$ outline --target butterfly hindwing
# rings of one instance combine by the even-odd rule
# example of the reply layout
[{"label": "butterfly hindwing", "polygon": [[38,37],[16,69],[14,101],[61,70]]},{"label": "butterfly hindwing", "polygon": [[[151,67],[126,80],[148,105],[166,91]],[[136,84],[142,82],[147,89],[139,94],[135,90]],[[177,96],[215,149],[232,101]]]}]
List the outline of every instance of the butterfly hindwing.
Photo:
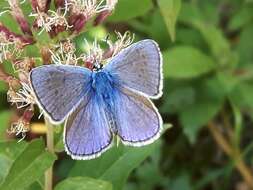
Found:
[{"label": "butterfly hindwing", "polygon": [[79,103],[83,96],[86,96],[89,91],[89,86],[91,82],[91,73],[88,69],[84,68],[71,66],[61,65],[46,65],[48,66],[43,66],[33,69],[30,74],[30,81],[37,99],[40,106],[54,123],[61,123],[67,116]]},{"label": "butterfly hindwing", "polygon": [[159,137],[162,129],[162,120],[160,115],[157,110],[153,104],[149,99],[130,90],[126,88],[120,88],[115,94],[115,107],[114,112],[115,118],[114,116],[116,122],[117,134],[121,139],[123,143],[128,145],[135,146],[140,146],[152,143],[155,140]]},{"label": "butterfly hindwing", "polygon": [[160,96],[162,92],[162,59],[159,48],[156,42],[152,40],[144,40],[134,44],[123,50],[111,60],[111,62],[106,65],[105,69],[113,76],[118,79],[120,84],[124,86],[128,87],[142,93],[151,98],[156,98]]},{"label": "butterfly hindwing", "polygon": [[110,124],[103,104],[96,95],[93,94],[88,101],[82,101],[78,107],[68,118],[65,124],[65,129],[64,140],[66,151],[75,159],[83,159],[83,160],[95,158],[105,151],[109,148],[112,142],[112,134],[110,128]]}]

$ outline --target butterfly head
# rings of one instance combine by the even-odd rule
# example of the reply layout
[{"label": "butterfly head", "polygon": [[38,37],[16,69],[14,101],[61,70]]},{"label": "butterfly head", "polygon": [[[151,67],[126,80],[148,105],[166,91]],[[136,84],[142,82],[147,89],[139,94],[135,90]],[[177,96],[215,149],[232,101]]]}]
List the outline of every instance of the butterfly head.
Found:
[{"label": "butterfly head", "polygon": [[97,72],[102,70],[103,68],[103,64],[99,62],[95,62],[93,66],[92,71],[93,71]]}]

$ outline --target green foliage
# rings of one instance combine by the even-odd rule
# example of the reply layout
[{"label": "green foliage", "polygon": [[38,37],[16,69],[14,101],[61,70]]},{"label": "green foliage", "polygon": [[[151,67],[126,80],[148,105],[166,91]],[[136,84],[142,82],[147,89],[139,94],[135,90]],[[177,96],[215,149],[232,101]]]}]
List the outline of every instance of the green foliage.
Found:
[{"label": "green foliage", "polygon": [[212,58],[204,54],[199,50],[192,47],[182,46],[178,46],[163,52],[164,60],[164,76],[170,78],[191,78],[200,76],[211,71],[215,69],[216,65]]},{"label": "green foliage", "polygon": [[114,147],[106,153],[99,158],[95,160],[85,161],[86,162],[81,161],[77,161],[70,172],[70,176],[86,176],[100,179],[109,181],[113,184],[113,188],[118,190],[122,189],[131,171],[134,169],[144,160],[151,154],[153,153],[155,149],[159,147],[159,142],[146,146],[140,149],[138,148],[129,148],[119,144],[119,147]]},{"label": "green foliage", "polygon": [[132,0],[120,0],[116,6],[114,13],[109,19],[109,21],[116,22],[122,21],[126,21],[130,19],[132,19],[136,17],[145,15],[153,6],[152,1],[150,0],[144,0],[140,1]]},{"label": "green foliage", "polygon": [[175,41],[176,35],[176,23],[177,19],[181,6],[181,0],[158,0],[158,4],[164,19],[169,33],[172,40],[173,41]]},{"label": "green foliage", "polygon": [[250,23],[253,19],[252,10],[253,12],[253,6],[251,5],[252,6],[244,5],[246,6],[242,6],[235,14],[231,19],[229,23],[229,28],[233,30],[234,29],[239,29]]},{"label": "green foliage", "polygon": [[240,35],[240,39],[239,43],[237,47],[237,50],[239,54],[240,58],[240,62],[241,64],[250,66],[252,65],[253,55],[251,49],[252,51],[253,46],[251,42],[250,41],[252,38],[253,28],[253,24],[250,24],[246,26],[242,29],[242,31]]},{"label": "green foliage", "polygon": [[100,180],[98,180],[86,177],[72,177],[74,178],[69,178],[65,180],[58,184],[57,185],[55,188],[55,190],[70,190],[68,189],[75,190],[112,190],[112,186],[110,183]]},{"label": "green foliage", "polygon": [[215,100],[207,99],[205,100],[201,100],[197,102],[191,106],[186,107],[180,114],[180,120],[183,126],[183,131],[185,134],[189,139],[191,143],[195,143],[196,141],[196,136],[201,127],[202,127],[216,115],[221,108],[222,102]]},{"label": "green foliage", "polygon": [[8,111],[2,111],[4,112],[0,112],[0,121],[3,121],[1,122],[0,135],[0,141],[3,141],[6,137],[7,129],[9,128],[10,124],[10,117],[11,113]]},{"label": "green foliage", "polygon": [[[12,190],[14,189],[21,190],[28,187],[34,182],[40,178],[49,167],[53,164],[56,159],[56,156],[52,154],[45,150],[45,147],[43,142],[40,138],[39,140],[35,140],[32,142],[23,147],[23,150],[18,150],[19,152],[14,155],[15,159],[14,158],[6,176],[3,181],[0,187],[0,189],[5,190]],[[4,145],[4,146],[7,152],[9,147],[5,147],[8,145]]]}]

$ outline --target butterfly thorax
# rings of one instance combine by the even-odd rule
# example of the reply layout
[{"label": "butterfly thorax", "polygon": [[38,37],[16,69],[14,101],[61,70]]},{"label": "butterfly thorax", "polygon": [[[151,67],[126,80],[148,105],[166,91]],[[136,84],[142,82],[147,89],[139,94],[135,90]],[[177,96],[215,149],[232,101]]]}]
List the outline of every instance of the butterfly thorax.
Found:
[{"label": "butterfly thorax", "polygon": [[93,72],[92,77],[92,87],[96,92],[96,94],[101,95],[105,97],[109,96],[113,91],[113,85],[114,87],[113,81],[109,73],[103,71],[99,71],[97,72]]}]

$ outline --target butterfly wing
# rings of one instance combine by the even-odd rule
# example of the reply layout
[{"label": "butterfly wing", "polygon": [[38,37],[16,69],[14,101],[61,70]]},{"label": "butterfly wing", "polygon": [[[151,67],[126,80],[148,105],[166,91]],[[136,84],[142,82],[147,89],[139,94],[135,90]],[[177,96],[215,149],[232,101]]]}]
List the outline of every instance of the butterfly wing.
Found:
[{"label": "butterfly wing", "polygon": [[39,105],[46,113],[52,121],[54,123],[61,123],[67,116],[79,103],[83,96],[86,96],[89,91],[91,80],[91,72],[87,69],[81,67],[61,65],[46,65],[48,66],[43,66],[33,69],[30,74],[30,81],[32,86]]},{"label": "butterfly wing", "polygon": [[110,148],[112,141],[112,134],[110,130],[110,122],[107,118],[107,114],[104,108],[104,105],[101,105],[101,100],[98,100],[96,95],[92,95],[88,102],[87,100],[81,102],[81,103],[77,108],[68,118],[65,125],[65,129],[64,140],[65,148],[68,154],[74,159],[80,159],[85,160],[95,158],[99,156],[109,148]]},{"label": "butterfly wing", "polygon": [[124,144],[134,146],[140,146],[149,144],[155,141],[160,135],[162,128],[162,121],[161,117],[156,108],[153,104],[149,99],[134,92],[125,88],[122,88],[115,93],[115,109],[114,111],[117,130],[117,134],[121,139]]},{"label": "butterfly wing", "polygon": [[162,93],[162,59],[159,48],[156,42],[152,40],[144,40],[134,44],[123,50],[108,63],[105,68],[108,72],[117,79],[122,86],[128,87],[136,91],[144,93],[147,96],[151,98],[158,98]]}]

